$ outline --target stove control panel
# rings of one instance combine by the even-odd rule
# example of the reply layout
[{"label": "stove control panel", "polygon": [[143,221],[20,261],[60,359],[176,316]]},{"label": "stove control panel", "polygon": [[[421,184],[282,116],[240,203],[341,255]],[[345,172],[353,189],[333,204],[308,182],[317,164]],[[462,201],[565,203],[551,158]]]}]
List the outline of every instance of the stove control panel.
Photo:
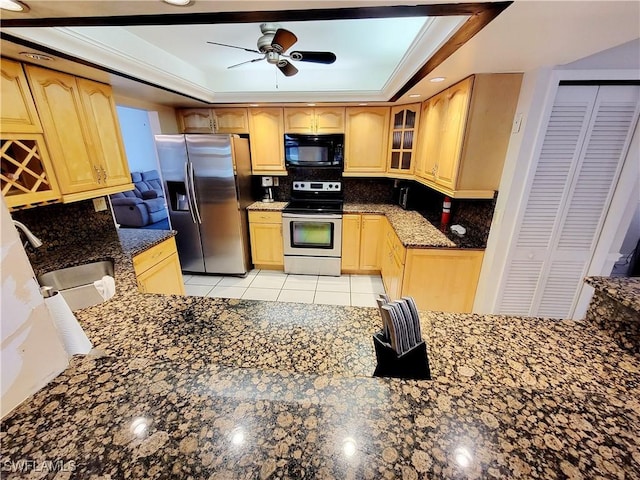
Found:
[{"label": "stove control panel", "polygon": [[300,181],[294,181],[293,186],[293,191],[314,192],[340,192],[342,186],[341,182],[322,182]]}]

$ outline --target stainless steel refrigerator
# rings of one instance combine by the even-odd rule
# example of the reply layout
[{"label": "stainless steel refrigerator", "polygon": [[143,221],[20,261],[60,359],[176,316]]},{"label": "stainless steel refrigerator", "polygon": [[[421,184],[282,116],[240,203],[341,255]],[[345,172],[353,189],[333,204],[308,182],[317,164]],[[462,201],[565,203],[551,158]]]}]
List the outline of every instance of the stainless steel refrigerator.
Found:
[{"label": "stainless steel refrigerator", "polygon": [[155,139],[167,200],[172,227],[177,231],[176,240],[182,271],[197,273],[245,275],[250,267],[248,225],[246,207],[250,204],[251,172],[248,140],[230,135],[188,134],[184,135],[156,135]]}]

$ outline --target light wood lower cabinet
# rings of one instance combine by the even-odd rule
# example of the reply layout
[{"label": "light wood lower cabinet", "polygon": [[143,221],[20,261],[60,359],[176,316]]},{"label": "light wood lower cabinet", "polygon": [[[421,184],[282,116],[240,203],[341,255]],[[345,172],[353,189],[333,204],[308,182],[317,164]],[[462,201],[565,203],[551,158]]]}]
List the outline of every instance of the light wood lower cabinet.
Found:
[{"label": "light wood lower cabinet", "polygon": [[380,263],[383,228],[385,224],[385,219],[383,215],[363,214],[344,214],[342,225],[342,257],[341,270],[345,273],[370,273],[380,271]]},{"label": "light wood lower cabinet", "polygon": [[419,309],[454,312],[471,312],[473,307],[474,299],[483,259],[484,252],[476,250],[450,249],[408,249],[404,274],[402,296],[413,296]]},{"label": "light wood lower cabinet", "polygon": [[252,257],[252,261],[256,268],[276,270],[284,270],[282,223],[281,212],[248,211],[250,234],[250,238]]},{"label": "light wood lower cabinet", "polygon": [[380,260],[382,277],[386,292],[392,300],[400,298],[402,293],[404,271],[406,258],[406,249],[397,236],[388,219],[385,223],[383,238],[382,255]]},{"label": "light wood lower cabinet", "polygon": [[177,253],[175,239],[172,237],[159,244],[152,247],[138,255],[133,257],[133,264],[136,275],[139,290],[144,293],[153,293],[183,295],[185,294],[184,285],[181,269]]}]

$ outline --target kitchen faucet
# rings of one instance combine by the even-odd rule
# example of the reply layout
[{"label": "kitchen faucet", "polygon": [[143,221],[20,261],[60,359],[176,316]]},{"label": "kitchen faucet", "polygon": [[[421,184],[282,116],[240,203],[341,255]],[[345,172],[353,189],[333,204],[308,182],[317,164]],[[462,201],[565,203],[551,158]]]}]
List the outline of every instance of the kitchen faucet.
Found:
[{"label": "kitchen faucet", "polygon": [[[37,248],[42,247],[42,241],[38,238],[22,223],[18,221],[13,220],[14,225],[20,229],[24,233],[26,237],[28,242],[30,243],[32,247]],[[26,246],[26,241],[23,245]]]}]

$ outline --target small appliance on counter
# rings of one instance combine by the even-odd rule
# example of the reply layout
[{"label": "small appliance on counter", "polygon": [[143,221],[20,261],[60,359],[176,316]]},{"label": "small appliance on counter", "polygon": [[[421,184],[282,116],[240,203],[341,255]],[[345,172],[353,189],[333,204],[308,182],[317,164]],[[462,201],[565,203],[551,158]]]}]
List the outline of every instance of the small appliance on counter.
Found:
[{"label": "small appliance on counter", "polygon": [[409,197],[410,187],[406,186],[400,188],[399,193],[398,202],[399,206],[406,210],[407,208],[408,210],[409,202]]},{"label": "small appliance on counter", "polygon": [[261,184],[265,189],[264,196],[261,201],[266,203],[270,203],[274,202],[272,187],[273,187],[273,177],[269,176],[262,176],[261,179]]}]

